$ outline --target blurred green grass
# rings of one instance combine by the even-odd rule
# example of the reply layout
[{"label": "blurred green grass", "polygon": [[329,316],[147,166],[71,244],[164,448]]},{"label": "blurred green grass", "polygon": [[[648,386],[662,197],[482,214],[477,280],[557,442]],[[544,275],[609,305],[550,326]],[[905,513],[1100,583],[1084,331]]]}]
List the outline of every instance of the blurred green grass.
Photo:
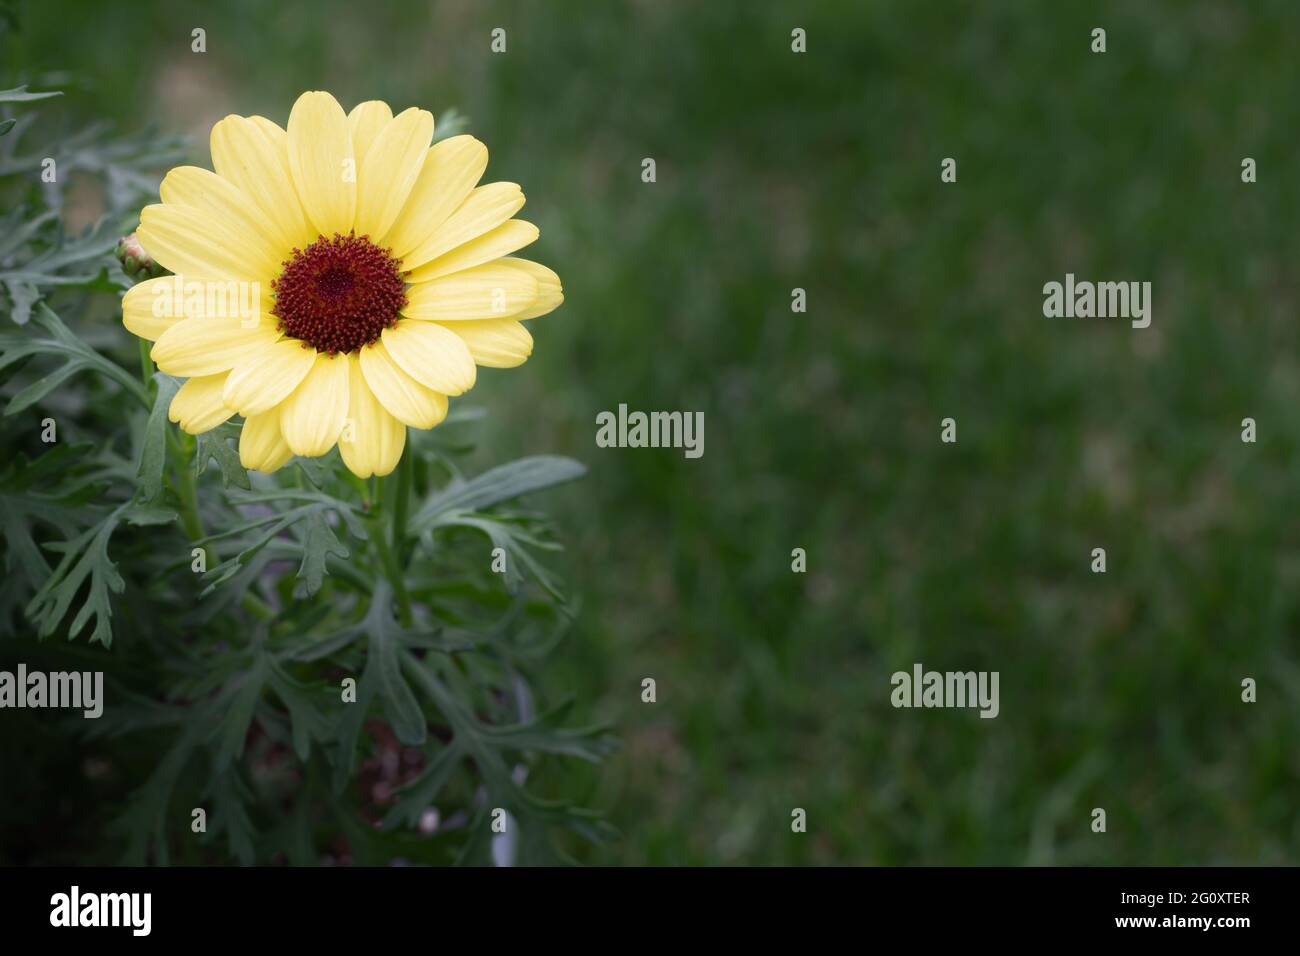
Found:
[{"label": "blurred green grass", "polygon": [[[58,109],[131,127],[153,121],[195,135],[195,159],[206,163],[206,129],[228,111],[283,118],[301,90],[465,112],[492,152],[488,178],[520,181],[543,238],[527,252],[564,277],[566,306],[533,326],[538,348],[522,371],[483,374],[471,399],[492,409],[482,463],[538,451],[573,454],[593,466],[586,481],[549,499],[568,545],[567,574],[584,601],[577,628],[542,679],[543,690],[617,726],[626,750],[603,769],[544,778],[606,808],[626,839],[586,857],[601,863],[1165,864],[1295,862],[1300,836],[1293,798],[1300,783],[1297,480],[1297,83],[1300,12],[1290,3],[590,3],[189,4],[144,0],[123,9],[89,1],[22,4],[22,32],[3,41],[5,71],[21,82],[64,71],[74,82]],[[1041,286],[1066,274],[1154,282],[1154,325],[1139,333],[1123,322],[1043,319]],[[892,710],[888,675],[917,661],[937,670],[1000,670],[1002,715]],[[705,411],[705,454],[595,447],[595,415],[618,407]],[[959,444],[938,442],[942,417],[958,419]],[[1108,29],[1108,53],[1087,51],[1092,26]],[[1108,574],[1089,574],[1089,551],[1107,548]],[[1259,680],[1259,703],[1239,702],[1243,676]],[[1240,183],[1241,157],[1259,161],[1259,183]],[[790,833],[790,808],[808,810],[808,834]],[[940,184],[939,162],[957,157],[959,182]],[[1259,444],[1239,442],[1244,416],[1259,421]],[[1089,832],[1092,807],[1108,810],[1109,833]],[[808,550],[808,574],[790,573],[791,548]],[[808,54],[790,53],[792,27],[808,30]],[[489,53],[489,32],[507,29],[508,53]],[[807,289],[808,313],[789,312],[793,287]],[[658,703],[640,703],[644,676],[658,680]],[[190,53],[192,28],[207,30],[207,54]],[[658,182],[640,182],[645,156],[657,159]]]}]

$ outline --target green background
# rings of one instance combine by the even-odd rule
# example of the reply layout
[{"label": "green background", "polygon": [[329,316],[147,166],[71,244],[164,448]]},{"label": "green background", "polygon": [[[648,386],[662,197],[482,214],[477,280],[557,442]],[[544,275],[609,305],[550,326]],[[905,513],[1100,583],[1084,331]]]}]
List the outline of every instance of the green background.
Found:
[{"label": "green background", "polygon": [[[471,2],[20,2],[21,29],[1,41],[5,79],[69,91],[42,110],[191,134],[195,161],[207,164],[206,132],[221,115],[261,113],[282,123],[302,90],[463,112],[492,153],[487,178],[520,182],[542,238],[525,253],[558,270],[567,303],[533,325],[537,350],[521,370],[484,372],[468,401],[489,407],[489,435],[474,467],[536,452],[575,455],[592,468],[583,482],[545,497],[567,545],[562,570],[581,603],[576,628],[538,677],[547,696],[574,696],[581,715],[613,723],[625,748],[602,768],[553,767],[546,782],[606,811],[624,839],[585,853],[600,864],[1158,864],[1295,862],[1300,844],[1300,676],[1294,636],[1300,614],[1296,217],[1300,12],[1293,3]],[[931,669],[1000,671],[1001,715],[891,708],[889,675],[917,661]],[[1043,317],[1041,287],[1064,276],[1154,283],[1153,324]],[[703,411],[706,453],[595,447],[595,416],[618,408]],[[1108,573],[1089,573],[1092,548],[1107,548]],[[939,442],[941,418],[957,419],[958,443]],[[940,183],[942,158],[958,159],[958,183]],[[1108,833],[1091,833],[1091,808],[1107,809]],[[1258,680],[1259,703],[1240,701],[1242,678]],[[1240,182],[1244,156],[1258,161],[1258,184]],[[1089,52],[1094,26],[1107,29],[1108,52]],[[808,53],[790,52],[792,28],[807,30]],[[656,678],[658,703],[641,703],[642,678]],[[489,51],[492,28],[507,30],[507,53]],[[791,833],[793,807],[807,810],[808,833]],[[1258,421],[1258,443],[1239,440],[1245,416]],[[791,573],[794,547],[807,549],[808,573]],[[791,313],[792,288],[807,290],[807,313]],[[190,52],[193,28],[207,30],[207,53]],[[657,160],[657,183],[641,182],[642,158]]]}]

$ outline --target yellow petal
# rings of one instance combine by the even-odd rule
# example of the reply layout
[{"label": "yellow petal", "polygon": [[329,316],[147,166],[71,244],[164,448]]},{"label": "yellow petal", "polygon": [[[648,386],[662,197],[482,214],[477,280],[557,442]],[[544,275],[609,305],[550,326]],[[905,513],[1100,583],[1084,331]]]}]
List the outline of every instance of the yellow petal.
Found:
[{"label": "yellow petal", "polygon": [[358,355],[352,354],[347,357],[349,369],[349,408],[348,417],[338,443],[343,461],[356,476],[365,479],[372,475],[383,476],[391,473],[399,461],[406,441],[406,426],[389,414],[371,391],[364,377]]},{"label": "yellow petal", "polygon": [[532,272],[518,264],[521,260],[500,259],[493,262],[408,287],[408,304],[402,309],[402,314],[410,318],[440,321],[512,317],[533,304],[537,297],[538,283]]},{"label": "yellow petal", "polygon": [[411,283],[426,281],[473,267],[507,255],[535,241],[539,235],[539,231],[535,225],[522,220],[512,219],[445,254],[417,268],[406,278]]},{"label": "yellow petal", "polygon": [[223,402],[246,417],[268,411],[287,398],[302,381],[311,369],[315,360],[315,350],[296,339],[284,338],[245,357],[234,366],[225,384]]},{"label": "yellow petal", "polygon": [[169,328],[186,318],[221,318],[235,320],[245,329],[270,324],[272,317],[262,312],[263,307],[260,283],[239,283],[232,281],[191,281],[179,275],[154,278],[138,284],[127,291],[122,302],[124,326],[134,334],[152,341],[157,340]]},{"label": "yellow petal", "polygon": [[363,158],[381,130],[394,118],[388,103],[377,100],[361,102],[348,113],[348,123],[353,143],[354,155]]},{"label": "yellow petal", "polygon": [[462,135],[446,139],[432,146],[426,153],[421,170],[402,210],[390,229],[384,241],[399,259],[430,238],[438,227],[466,200],[486,168],[488,155],[486,146],[472,136]]},{"label": "yellow petal", "polygon": [[238,321],[225,318],[193,318],[174,324],[161,335],[151,350],[151,357],[162,371],[180,377],[204,376],[227,371],[243,358],[273,343],[280,336],[277,330],[265,325],[250,329],[242,328]]},{"label": "yellow petal", "polygon": [[292,181],[288,163],[287,136],[279,137],[266,127],[280,128],[260,117],[247,118],[231,115],[218,122],[213,128],[210,139],[213,164],[218,175],[234,184],[260,211],[267,230],[274,234],[287,259],[289,249],[305,247],[319,235],[308,222]]},{"label": "yellow petal", "polygon": [[443,327],[450,330],[464,341],[476,363],[488,367],[507,368],[521,365],[529,356],[533,348],[533,339],[525,327],[515,319],[491,319],[452,322]]},{"label": "yellow petal", "polygon": [[193,208],[222,230],[238,238],[250,261],[256,263],[260,274],[274,275],[289,250],[279,247],[275,238],[265,229],[263,217],[255,205],[231,182],[208,170],[192,166],[181,166],[170,170],[160,185],[160,194],[165,204]]},{"label": "yellow petal", "polygon": [[512,318],[522,321],[542,316],[556,309],[564,300],[560,278],[554,271],[543,265],[529,260],[510,258],[502,261],[512,263],[527,270],[537,281],[537,299],[532,303]]},{"label": "yellow petal", "polygon": [[357,235],[367,236],[377,244],[382,241],[403,207],[421,171],[433,132],[434,118],[428,111],[412,108],[402,112],[381,130],[359,163],[357,189],[357,213],[354,228]]},{"label": "yellow petal", "polygon": [[289,165],[298,196],[311,222],[322,235],[347,234],[353,226],[356,206],[356,160],[346,114],[330,93],[314,91],[302,94],[292,108],[287,128]]},{"label": "yellow petal", "polygon": [[506,221],[525,204],[525,198],[518,184],[498,182],[476,188],[459,208],[421,244],[403,257],[403,268],[410,271],[478,237]]},{"label": "yellow petal", "polygon": [[257,126],[277,150],[282,152],[287,162],[287,132],[277,124],[263,116],[253,115],[247,118]]},{"label": "yellow petal", "polygon": [[201,434],[214,428],[226,421],[234,414],[234,410],[226,406],[222,400],[222,390],[226,375],[221,374],[191,378],[181,386],[171,401],[168,414],[170,421],[178,423],[184,431],[194,435]]},{"label": "yellow petal", "polygon": [[[150,341],[156,341],[168,328],[187,317],[184,311],[183,277],[165,276],[147,280],[137,284],[127,291],[122,301],[123,324],[132,334]],[[178,278],[182,294],[176,294]]]},{"label": "yellow petal", "polygon": [[343,428],[349,406],[349,384],[348,363],[345,355],[317,354],[311,369],[295,390],[280,406],[280,427],[286,441],[294,454],[306,457],[315,457],[325,454],[336,442]]},{"label": "yellow petal", "polygon": [[255,281],[266,284],[279,272],[275,261],[258,256],[258,250],[241,237],[216,224],[202,210],[168,204],[152,204],[141,211],[141,223],[136,236],[155,261],[171,272],[184,275],[191,280]]},{"label": "yellow petal", "polygon": [[148,280],[130,289],[123,300],[124,322],[128,329],[145,338],[155,340],[165,331],[183,319],[202,318],[222,319],[234,322],[244,329],[274,326],[274,317],[263,311],[270,302],[263,302],[262,283],[227,280],[189,280],[179,274]]},{"label": "yellow petal", "polygon": [[444,327],[431,322],[401,320],[394,326],[383,330],[381,337],[389,355],[399,367],[419,383],[435,391],[448,395],[459,395],[473,387],[476,377],[476,366],[468,348],[462,340]]},{"label": "yellow petal", "polygon": [[414,380],[396,364],[381,341],[359,351],[359,363],[366,382],[375,397],[389,413],[404,424],[423,429],[432,428],[445,417],[448,409],[447,398]]},{"label": "yellow petal", "polygon": [[292,457],[292,451],[282,436],[279,409],[246,418],[242,429],[239,445],[240,462],[243,467],[268,473],[276,471]]}]

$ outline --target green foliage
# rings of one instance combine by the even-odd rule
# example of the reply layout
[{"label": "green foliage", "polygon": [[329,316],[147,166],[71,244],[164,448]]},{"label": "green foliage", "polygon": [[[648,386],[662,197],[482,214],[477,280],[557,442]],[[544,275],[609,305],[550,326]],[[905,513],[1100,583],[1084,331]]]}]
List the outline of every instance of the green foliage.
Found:
[{"label": "green foliage", "polygon": [[[41,295],[60,288],[110,289],[126,285],[111,253],[121,233],[130,231],[142,202],[157,194],[155,170],[181,161],[183,154],[179,140],[163,140],[150,132],[124,137],[112,135],[111,126],[99,122],[65,135],[45,134],[35,113],[25,112],[16,117],[3,117],[0,139],[0,197],[7,212],[0,219],[0,288],[8,298],[10,319],[21,326],[29,320],[32,306]],[[90,180],[95,186],[105,215],[74,237],[67,236],[62,215],[70,184]],[[28,93],[25,86],[0,92],[0,111],[62,94],[58,92]]]},{"label": "green foliage", "polygon": [[[559,758],[598,761],[614,748],[605,729],[562,724],[563,708],[537,715],[529,677],[568,627],[570,610],[540,554],[558,550],[545,517],[519,508],[520,499],[582,476],[582,465],[558,456],[531,456],[466,478],[459,467],[481,414],[463,406],[436,432],[413,437],[397,474],[367,483],[354,479],[336,456],[292,463],[273,476],[250,474],[238,463],[238,420],[194,439],[168,422],[168,407],[181,382],[146,366],[139,377],[125,370],[138,348],[119,320],[120,274],[105,272],[114,216],[73,242],[63,242],[59,203],[22,183],[40,166],[11,146],[32,131],[28,117],[9,130],[0,157],[0,187],[20,198],[0,235],[0,274],[14,326],[0,337],[0,386],[7,399],[0,429],[11,454],[0,469],[4,575],[0,588],[0,656],[106,671],[110,688],[103,718],[67,726],[59,745],[85,751],[107,767],[106,790],[87,803],[102,828],[79,862],[118,858],[134,863],[394,863],[552,862],[567,859],[575,842],[609,839],[610,826],[528,775]],[[106,208],[153,191],[169,148],[148,137],[113,138],[100,128],[90,137],[61,138],[53,154],[74,168],[98,175]],[[510,575],[493,574],[479,535],[510,549]],[[490,829],[495,807],[511,814],[506,835]],[[0,102],[22,104],[42,97],[17,90],[0,94]],[[190,828],[195,807],[207,813],[204,833]]]},{"label": "green foliage", "polygon": [[53,371],[45,374],[13,396],[5,407],[4,414],[12,415],[26,410],[43,399],[73,376],[86,369],[93,369],[121,386],[134,397],[147,404],[146,391],[125,370],[81,342],[48,307],[41,305],[37,313],[36,326],[49,334],[42,337],[31,334],[11,334],[0,336],[0,371],[37,355],[58,358],[62,363]]}]

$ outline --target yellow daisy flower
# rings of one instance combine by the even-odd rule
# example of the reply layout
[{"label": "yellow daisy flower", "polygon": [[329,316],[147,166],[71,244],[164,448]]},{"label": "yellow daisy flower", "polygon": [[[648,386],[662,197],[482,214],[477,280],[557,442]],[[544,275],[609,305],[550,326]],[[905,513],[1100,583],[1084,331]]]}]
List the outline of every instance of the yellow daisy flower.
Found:
[{"label": "yellow daisy flower", "polygon": [[513,216],[524,204],[523,192],[513,182],[477,185],[487,165],[487,147],[469,134],[431,144],[434,116],[414,107],[395,116],[383,101],[363,102],[348,113],[326,92],[305,92],[294,104],[285,130],[264,117],[227,116],[212,128],[213,172],[189,165],[170,170],[160,188],[162,203],[144,208],[136,237],[150,256],[174,275],[142,281],[123,297],[123,320],[128,331],[154,343],[150,356],[163,372],[187,379],[170,405],[170,419],[194,435],[216,427],[237,413],[245,417],[239,448],[243,466],[272,473],[295,455],[320,457],[337,443],[345,464],[358,477],[389,474],[402,456],[407,427],[432,428],[446,416],[449,396],[460,395],[475,384],[476,366],[513,367],[527,360],[533,339],[521,322],[551,312],[564,300],[558,275],[543,265],[508,255],[537,239],[538,228]]}]

